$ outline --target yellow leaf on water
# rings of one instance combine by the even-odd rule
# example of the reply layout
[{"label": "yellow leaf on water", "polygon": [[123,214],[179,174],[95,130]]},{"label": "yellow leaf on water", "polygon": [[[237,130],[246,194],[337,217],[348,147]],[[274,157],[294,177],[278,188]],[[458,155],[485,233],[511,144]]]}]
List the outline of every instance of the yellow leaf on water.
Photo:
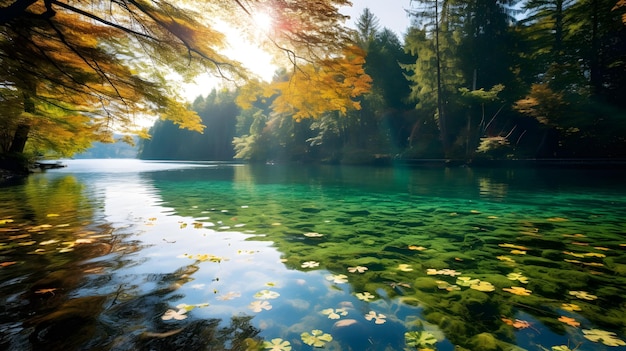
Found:
[{"label": "yellow leaf on water", "polygon": [[562,316],[557,319],[560,321],[571,326],[576,327],[580,326],[580,323],[578,322],[573,318],[568,317],[564,316]]},{"label": "yellow leaf on water", "polygon": [[610,346],[626,346],[626,342],[618,338],[615,333],[597,329],[592,329],[588,330],[582,330],[585,338],[594,342],[601,342],[605,345]]},{"label": "yellow leaf on water", "polygon": [[407,247],[411,250],[421,251],[426,250],[426,248],[422,246],[410,245]]},{"label": "yellow leaf on water", "polygon": [[399,270],[406,272],[413,271],[413,268],[408,264],[399,264],[398,267]]},{"label": "yellow leaf on water", "polygon": [[46,215],[48,216],[46,217],[57,217],[61,215],[58,214],[51,213]]},{"label": "yellow leaf on water", "polygon": [[571,304],[564,303],[560,306],[564,310],[573,312],[574,311],[581,311],[582,309],[579,305],[575,304]]},{"label": "yellow leaf on water", "polygon": [[511,250],[510,253],[512,254],[521,255],[525,255],[526,253],[526,251],[520,250]]},{"label": "yellow leaf on water", "polygon": [[499,244],[500,247],[509,248],[514,249],[521,250],[525,251],[529,249],[528,248],[524,246],[507,243],[502,243],[504,244]]},{"label": "yellow leaf on water", "polygon": [[474,284],[470,285],[470,288],[476,290],[484,292],[490,292],[495,290],[495,287],[490,283],[486,281],[480,281],[476,284]]},{"label": "yellow leaf on water", "polygon": [[1,219],[0,221],[0,225],[4,225],[5,224],[14,222],[14,220],[12,219]]},{"label": "yellow leaf on water", "polygon": [[546,219],[551,222],[561,222],[568,221],[568,219],[560,217],[554,217]]},{"label": "yellow leaf on water", "polygon": [[602,258],[606,257],[606,255],[601,253],[596,253],[591,252],[583,254],[586,257],[595,257]]},{"label": "yellow leaf on water", "polygon": [[580,299],[589,300],[596,300],[598,297],[595,295],[593,295],[585,291],[569,291],[569,294],[574,296]]},{"label": "yellow leaf on water", "polygon": [[523,296],[527,296],[531,295],[532,291],[524,288],[522,287],[518,287],[514,286],[510,288],[504,288],[501,290],[509,292],[513,294]]}]

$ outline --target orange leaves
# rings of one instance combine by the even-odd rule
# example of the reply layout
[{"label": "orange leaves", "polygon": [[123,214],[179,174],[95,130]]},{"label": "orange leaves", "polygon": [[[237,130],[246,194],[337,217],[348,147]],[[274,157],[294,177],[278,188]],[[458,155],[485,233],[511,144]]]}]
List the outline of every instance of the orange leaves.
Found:
[{"label": "orange leaves", "polygon": [[562,316],[558,318],[558,320],[568,325],[573,327],[577,327],[580,326],[580,323],[578,322],[573,318],[568,317],[564,316]]},{"label": "orange leaves", "polygon": [[526,321],[517,319],[513,320],[508,318],[502,317],[501,320],[506,324],[512,326],[517,329],[521,329],[528,328],[530,327],[530,323]]}]

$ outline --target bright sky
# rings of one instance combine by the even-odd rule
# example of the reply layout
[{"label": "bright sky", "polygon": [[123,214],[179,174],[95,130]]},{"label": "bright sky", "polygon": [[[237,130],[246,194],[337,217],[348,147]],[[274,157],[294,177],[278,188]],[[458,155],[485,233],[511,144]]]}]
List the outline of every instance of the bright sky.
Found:
[{"label": "bright sky", "polygon": [[341,12],[351,17],[347,23],[350,27],[354,27],[354,24],[365,8],[369,8],[372,13],[379,19],[379,24],[381,28],[386,27],[394,31],[398,36],[401,41],[410,23],[410,19],[407,15],[405,10],[410,8],[410,0],[352,0],[352,8],[342,8]]},{"label": "bright sky", "polygon": [[[352,0],[353,6],[340,9],[341,12],[351,17],[345,24],[354,28],[354,24],[360,16],[365,8],[369,8],[372,13],[379,19],[379,25],[381,29],[385,27],[391,29],[397,34],[401,41],[411,21],[404,10],[410,8],[410,0]],[[257,47],[243,44],[240,34],[235,32],[229,39],[232,50],[226,54],[238,59],[249,68],[267,80],[271,79],[276,68],[272,65],[270,56]],[[184,85],[183,97],[192,102],[197,96],[201,95],[206,96],[212,88],[218,86],[221,79],[207,76],[201,76],[196,79],[196,83]]]}]

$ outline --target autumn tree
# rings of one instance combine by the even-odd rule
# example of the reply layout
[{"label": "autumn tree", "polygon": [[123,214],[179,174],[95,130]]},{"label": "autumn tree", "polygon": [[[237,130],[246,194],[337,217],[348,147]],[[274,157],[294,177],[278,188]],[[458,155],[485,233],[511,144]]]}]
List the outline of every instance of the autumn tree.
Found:
[{"label": "autumn tree", "polygon": [[[338,12],[338,6],[350,5],[347,0],[328,0],[312,2],[295,2],[286,0],[250,1],[237,0],[206,3],[188,3],[178,6],[166,1],[155,2],[139,0],[105,1],[101,0],[78,1],[68,0],[7,0],[1,2],[0,23],[0,59],[6,69],[1,76],[5,90],[19,95],[20,99],[2,98],[2,104],[12,104],[11,112],[17,105],[22,112],[17,116],[3,118],[13,130],[8,151],[21,153],[40,120],[48,120],[43,125],[67,124],[72,137],[81,134],[92,140],[106,140],[113,129],[135,132],[137,119],[145,115],[159,115],[184,128],[199,131],[203,129],[198,116],[185,108],[185,104],[168,80],[168,76],[175,73],[189,79],[200,72],[208,72],[233,81],[245,78],[249,75],[239,63],[223,54],[227,36],[219,29],[226,22],[241,30],[253,27],[255,13],[268,12],[273,20],[273,29],[265,37],[271,48],[284,57],[299,72],[300,65],[326,59],[346,46],[348,31],[341,25],[345,17]],[[51,106],[58,110],[52,119],[50,114]],[[44,128],[39,131],[44,134],[52,134]]]}]

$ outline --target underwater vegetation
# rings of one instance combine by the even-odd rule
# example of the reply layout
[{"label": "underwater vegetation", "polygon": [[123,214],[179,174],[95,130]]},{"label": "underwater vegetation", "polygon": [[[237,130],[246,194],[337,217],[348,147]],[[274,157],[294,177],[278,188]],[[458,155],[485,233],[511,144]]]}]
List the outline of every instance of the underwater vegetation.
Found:
[{"label": "underwater vegetation", "polygon": [[[28,212],[20,213],[18,201],[0,193],[17,206],[0,209],[0,274],[6,283],[0,285],[0,295],[8,308],[0,314],[2,333],[20,334],[17,319],[23,318],[33,346],[63,346],[70,328],[80,334],[76,345],[122,350],[209,349],[217,344],[224,349],[289,351],[318,349],[378,351],[405,350],[539,350],[543,351],[626,350],[626,191],[597,192],[519,188],[484,178],[474,179],[478,185],[446,188],[399,179],[395,185],[381,188],[377,184],[387,184],[373,174],[376,186],[305,178],[285,179],[256,178],[243,166],[231,177],[208,177],[208,172],[192,171],[148,174],[149,182],[130,190],[122,185],[107,194],[118,194],[113,205],[80,194],[85,188],[75,181],[59,181],[59,191],[47,196],[63,205],[55,206],[39,195],[51,184],[31,185]],[[16,292],[20,281],[26,282],[23,292]],[[115,337],[106,334],[113,330],[120,334]],[[37,265],[47,268],[32,272]]]},{"label": "underwater vegetation", "polygon": [[[621,216],[626,208],[625,199],[606,207],[591,207],[585,204],[585,195],[562,194],[558,202],[549,195],[534,194],[522,201],[503,200],[499,196],[474,199],[456,196],[430,196],[417,193],[362,192],[357,189],[292,185],[276,193],[276,186],[271,184],[230,184],[224,189],[214,186],[199,195],[197,185],[188,184],[194,195],[177,186],[175,197],[164,183],[160,189],[164,200],[184,216],[203,217],[203,225],[217,231],[239,230],[250,235],[249,240],[268,241],[282,253],[282,261],[288,269],[306,271],[329,271],[325,278],[332,289],[348,284],[354,298],[374,306],[393,306],[382,313],[375,308],[361,312],[362,316],[377,325],[393,319],[405,328],[404,343],[406,349],[433,350],[455,346],[457,350],[504,350],[525,349],[517,345],[530,345],[539,350],[573,350],[582,344],[589,348],[626,346],[626,227]],[[318,312],[333,320],[351,319],[349,310],[327,307]],[[561,336],[569,342],[562,345],[542,345],[541,334],[546,332]],[[308,345],[322,345],[323,340],[308,330],[301,338]],[[391,316],[389,311],[401,310],[403,305],[416,308],[416,315]],[[211,198],[211,204],[208,208],[199,198]]]}]

